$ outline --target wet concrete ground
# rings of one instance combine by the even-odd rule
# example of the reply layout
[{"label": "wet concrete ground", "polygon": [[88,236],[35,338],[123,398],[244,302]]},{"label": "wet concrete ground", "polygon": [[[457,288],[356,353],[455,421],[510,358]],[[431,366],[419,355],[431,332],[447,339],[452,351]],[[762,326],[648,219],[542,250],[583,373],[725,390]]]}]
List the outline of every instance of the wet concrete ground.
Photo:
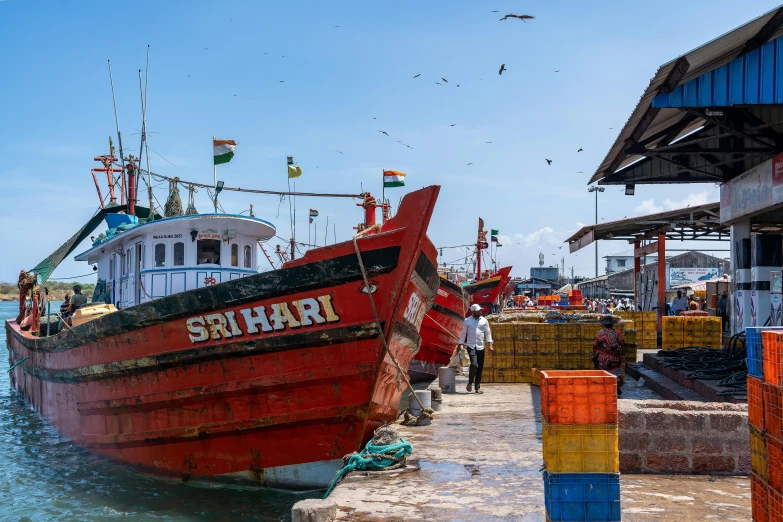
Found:
[{"label": "wet concrete ground", "polygon": [[[390,472],[365,476],[354,472],[337,487],[330,497],[339,504],[338,519],[354,521],[509,521],[544,522],[546,518],[543,503],[541,436],[539,388],[526,384],[488,384],[483,386],[484,395],[470,394],[464,391],[465,377],[457,377],[461,393],[444,396],[444,407],[428,427],[400,427],[401,435],[413,444],[420,470]],[[658,475],[622,475],[621,482],[623,520],[627,522],[670,521],[747,521],[751,519],[749,477],[668,476]],[[631,378],[624,388],[635,385]]]}]

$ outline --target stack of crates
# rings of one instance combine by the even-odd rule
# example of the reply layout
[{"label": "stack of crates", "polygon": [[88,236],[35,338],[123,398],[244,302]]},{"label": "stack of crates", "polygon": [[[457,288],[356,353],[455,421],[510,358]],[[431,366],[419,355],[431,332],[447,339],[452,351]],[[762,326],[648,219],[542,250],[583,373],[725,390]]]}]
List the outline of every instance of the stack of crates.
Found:
[{"label": "stack of crates", "polygon": [[575,289],[570,292],[568,296],[570,305],[583,305],[584,301],[580,289]]},{"label": "stack of crates", "polygon": [[637,361],[638,351],[638,331],[634,329],[630,329],[626,328],[623,335],[625,343],[625,355],[627,363],[634,363]]},{"label": "stack of crates", "polygon": [[[594,368],[590,358],[595,337],[602,326],[598,323],[528,323],[524,322],[494,323],[490,324],[494,343],[494,351],[486,351],[482,381],[486,383],[532,383],[534,376],[533,369],[552,369],[585,370]],[[616,324],[617,329],[621,331],[633,328],[633,321]],[[627,346],[626,357],[636,357],[635,345]],[[631,340],[635,336],[631,333]]]},{"label": "stack of crates", "polygon": [[542,370],[540,374],[541,380],[542,441],[543,445],[545,505],[548,521],[620,521],[619,451],[618,446],[617,381],[615,375],[599,370],[579,371]]},{"label": "stack of crates", "polygon": [[713,349],[722,349],[722,336],[721,321],[720,317],[696,316],[667,316],[663,318],[662,331],[662,350],[675,350],[688,347],[703,347]]},{"label": "stack of crates", "polygon": [[657,340],[658,336],[657,327],[657,316],[656,312],[646,312],[619,312],[614,315],[618,315],[624,319],[633,321],[637,334],[636,340],[638,348],[643,349],[658,349]]},{"label": "stack of crates", "polygon": [[747,362],[748,370],[747,386],[751,455],[751,480],[752,514],[754,521],[783,521],[783,330],[779,327],[769,328],[751,327],[746,329]]}]

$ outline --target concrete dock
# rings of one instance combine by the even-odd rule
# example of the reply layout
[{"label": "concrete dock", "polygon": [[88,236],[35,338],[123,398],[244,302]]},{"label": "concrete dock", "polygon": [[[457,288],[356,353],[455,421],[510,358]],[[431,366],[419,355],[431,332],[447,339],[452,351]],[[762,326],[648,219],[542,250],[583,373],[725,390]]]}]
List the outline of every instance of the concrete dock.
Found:
[{"label": "concrete dock", "polygon": [[[526,384],[485,384],[483,396],[465,392],[466,377],[457,377],[459,393],[444,396],[443,407],[430,426],[400,427],[400,434],[414,445],[411,469],[381,473],[352,472],[329,496],[338,505],[337,520],[360,521],[520,521],[545,522],[543,483],[539,471],[543,464],[542,456],[539,388]],[[748,521],[751,517],[749,477],[744,476],[637,475],[625,474],[621,476],[622,514],[625,522],[670,521]],[[623,396],[633,397],[637,392],[632,379],[624,388]]]}]

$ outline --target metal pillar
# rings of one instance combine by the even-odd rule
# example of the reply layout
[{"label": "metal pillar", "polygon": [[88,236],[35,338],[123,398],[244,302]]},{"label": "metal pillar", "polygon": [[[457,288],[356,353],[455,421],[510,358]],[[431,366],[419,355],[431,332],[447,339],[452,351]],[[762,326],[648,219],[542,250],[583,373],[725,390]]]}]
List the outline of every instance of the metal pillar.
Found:
[{"label": "metal pillar", "polygon": [[634,241],[634,279],[633,285],[634,299],[633,303],[636,310],[638,310],[639,306],[638,295],[638,282],[640,271],[640,257],[636,255],[636,251],[640,246],[640,241]]},{"label": "metal pillar", "polygon": [[657,268],[658,300],[657,317],[658,317],[657,326],[658,332],[662,332],[662,318],[665,314],[666,302],[666,276],[665,269],[666,265],[665,248],[665,242],[666,236],[662,233],[658,233],[658,255]]}]

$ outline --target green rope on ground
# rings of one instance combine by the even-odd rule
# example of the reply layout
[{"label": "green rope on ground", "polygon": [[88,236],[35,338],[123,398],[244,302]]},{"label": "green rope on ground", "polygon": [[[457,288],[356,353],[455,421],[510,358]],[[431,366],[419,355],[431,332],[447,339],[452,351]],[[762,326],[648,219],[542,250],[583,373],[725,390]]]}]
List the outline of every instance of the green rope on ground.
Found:
[{"label": "green rope on ground", "polygon": [[372,438],[360,453],[351,455],[346,464],[342,469],[338,471],[335,477],[327,489],[324,499],[328,497],[334,488],[345,475],[354,470],[366,470],[375,471],[382,470],[402,462],[406,456],[412,454],[413,448],[411,444],[400,436],[399,442],[388,445],[374,445]]}]

